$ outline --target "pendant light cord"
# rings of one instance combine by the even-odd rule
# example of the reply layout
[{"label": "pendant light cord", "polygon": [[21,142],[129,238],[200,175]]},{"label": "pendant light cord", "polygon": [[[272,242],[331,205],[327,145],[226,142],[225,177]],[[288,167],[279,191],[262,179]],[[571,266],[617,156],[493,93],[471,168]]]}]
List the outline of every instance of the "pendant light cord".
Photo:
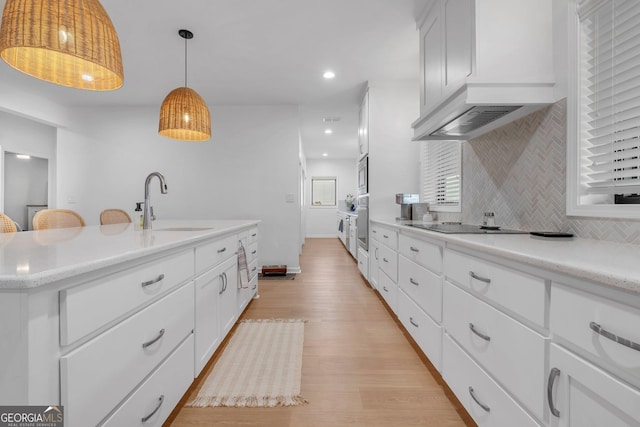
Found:
[{"label": "pendant light cord", "polygon": [[187,87],[187,42],[188,40],[185,36],[185,87]]}]

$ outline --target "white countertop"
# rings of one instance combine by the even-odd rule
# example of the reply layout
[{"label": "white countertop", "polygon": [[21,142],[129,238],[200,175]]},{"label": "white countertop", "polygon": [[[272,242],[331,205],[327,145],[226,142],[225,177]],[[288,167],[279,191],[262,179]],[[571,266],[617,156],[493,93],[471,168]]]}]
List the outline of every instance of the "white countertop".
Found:
[{"label": "white countertop", "polygon": [[[134,230],[133,224],[120,224],[57,229],[12,233],[0,233],[0,289],[11,289],[32,288],[146,256],[156,254],[244,228],[258,223],[258,220],[209,220],[205,221],[157,221],[153,223],[153,230]],[[174,227],[187,228],[208,228],[204,230],[180,231],[169,231],[161,229]]]},{"label": "white countertop", "polygon": [[640,245],[629,244],[582,238],[549,238],[537,237],[526,234],[448,234],[429,231],[407,226],[407,222],[385,221],[373,221],[385,225],[389,225],[416,233],[420,233],[431,238],[447,242],[448,244],[460,246],[552,271],[590,280],[636,293],[640,293]]}]

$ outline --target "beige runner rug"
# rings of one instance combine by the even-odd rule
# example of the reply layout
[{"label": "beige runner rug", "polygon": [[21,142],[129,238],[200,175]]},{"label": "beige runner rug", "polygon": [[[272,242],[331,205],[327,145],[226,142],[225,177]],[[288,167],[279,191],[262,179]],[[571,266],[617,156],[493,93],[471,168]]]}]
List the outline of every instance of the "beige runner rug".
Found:
[{"label": "beige runner rug", "polygon": [[304,321],[292,319],[274,319],[270,320],[245,320],[239,324],[229,343],[193,401],[189,402],[186,406],[199,407],[223,406],[232,407],[267,407],[300,405],[307,402],[300,395],[303,344],[304,338]]}]

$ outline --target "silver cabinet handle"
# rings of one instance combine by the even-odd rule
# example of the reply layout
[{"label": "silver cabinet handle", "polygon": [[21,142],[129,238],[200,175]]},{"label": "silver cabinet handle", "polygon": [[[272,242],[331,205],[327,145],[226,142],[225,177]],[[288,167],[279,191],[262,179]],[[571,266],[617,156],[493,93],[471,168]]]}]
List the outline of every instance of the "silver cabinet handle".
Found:
[{"label": "silver cabinet handle", "polygon": [[387,286],[383,286],[383,290],[386,292],[389,292],[387,288],[385,287]]},{"label": "silver cabinet handle", "polygon": [[625,338],[619,336],[602,328],[600,325],[592,321],[590,324],[590,328],[595,332],[605,337],[622,345],[638,351],[640,351],[640,344],[634,342]]},{"label": "silver cabinet handle", "polygon": [[221,253],[225,252],[227,248],[225,247],[216,251],[218,252],[216,253]]},{"label": "silver cabinet handle", "polygon": [[159,282],[165,278],[165,276],[164,274],[160,274],[159,276],[154,279],[147,281],[142,282],[141,285],[143,288],[148,286]]},{"label": "silver cabinet handle", "polygon": [[547,396],[549,407],[551,412],[555,417],[559,417],[560,413],[556,407],[554,403],[552,394],[553,388],[555,381],[560,374],[560,370],[557,368],[552,368],[550,372],[547,387]]},{"label": "silver cabinet handle", "polygon": [[372,230],[372,233],[377,234],[377,230]]},{"label": "silver cabinet handle", "polygon": [[257,287],[257,285],[254,285],[252,288],[252,290],[255,290]]},{"label": "silver cabinet handle", "polygon": [[257,236],[257,233],[254,233],[250,236],[255,237]]},{"label": "silver cabinet handle", "polygon": [[419,286],[419,283],[417,282],[412,278],[411,279],[410,277],[409,282],[412,284],[416,286]]},{"label": "silver cabinet handle", "polygon": [[384,235],[383,233],[383,237],[387,239],[390,237],[388,235]]},{"label": "silver cabinet handle", "polygon": [[377,246],[375,249],[375,258],[376,260],[380,259],[378,257],[378,252],[379,248]]},{"label": "silver cabinet handle", "polygon": [[409,318],[411,324],[416,327],[418,327],[420,326],[416,323],[415,322],[411,316],[410,319]]},{"label": "silver cabinet handle", "polygon": [[221,290],[219,291],[219,295],[220,295],[225,292],[226,288],[225,282],[224,273],[219,275],[221,286]]},{"label": "silver cabinet handle", "polygon": [[475,327],[473,323],[469,323],[469,327],[472,332],[484,340],[488,342],[491,340],[490,336],[483,334],[475,329]]},{"label": "silver cabinet handle", "polygon": [[469,386],[469,393],[473,399],[484,411],[489,412],[490,412],[490,407],[480,402],[475,395],[475,393],[473,387]]},{"label": "silver cabinet handle", "polygon": [[142,348],[144,349],[152,345],[156,342],[162,338],[165,333],[165,329],[164,328],[160,330],[157,336],[153,339],[149,341],[142,344]]},{"label": "silver cabinet handle", "polygon": [[257,253],[257,250],[253,250],[251,253],[252,255]]},{"label": "silver cabinet handle", "polygon": [[253,272],[257,270],[257,267],[253,267],[251,271]]},{"label": "silver cabinet handle", "polygon": [[223,291],[225,291],[227,290],[228,280],[226,273],[227,272],[223,272],[223,279],[224,283],[223,287]]},{"label": "silver cabinet handle", "polygon": [[383,261],[387,263],[390,262],[385,258],[383,256]]},{"label": "silver cabinet handle", "polygon": [[488,284],[491,283],[491,279],[479,276],[475,273],[473,271],[469,271],[469,275],[474,279],[484,282]]},{"label": "silver cabinet handle", "polygon": [[141,419],[142,422],[146,422],[147,421],[159,410],[162,405],[164,401],[164,395],[161,395],[158,400],[158,403],[155,409],[149,414]]},{"label": "silver cabinet handle", "polygon": [[418,251],[419,253],[419,249],[416,248],[412,246],[410,246],[410,250],[417,253]]}]

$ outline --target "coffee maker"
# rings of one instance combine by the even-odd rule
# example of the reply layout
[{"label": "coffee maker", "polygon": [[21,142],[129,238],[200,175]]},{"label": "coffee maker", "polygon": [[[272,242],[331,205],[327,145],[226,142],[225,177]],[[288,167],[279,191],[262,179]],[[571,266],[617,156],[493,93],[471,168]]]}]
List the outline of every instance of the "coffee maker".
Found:
[{"label": "coffee maker", "polygon": [[419,194],[414,194],[400,193],[396,195],[396,203],[400,205],[400,217],[395,219],[402,220],[412,220],[412,204],[419,203]]}]

